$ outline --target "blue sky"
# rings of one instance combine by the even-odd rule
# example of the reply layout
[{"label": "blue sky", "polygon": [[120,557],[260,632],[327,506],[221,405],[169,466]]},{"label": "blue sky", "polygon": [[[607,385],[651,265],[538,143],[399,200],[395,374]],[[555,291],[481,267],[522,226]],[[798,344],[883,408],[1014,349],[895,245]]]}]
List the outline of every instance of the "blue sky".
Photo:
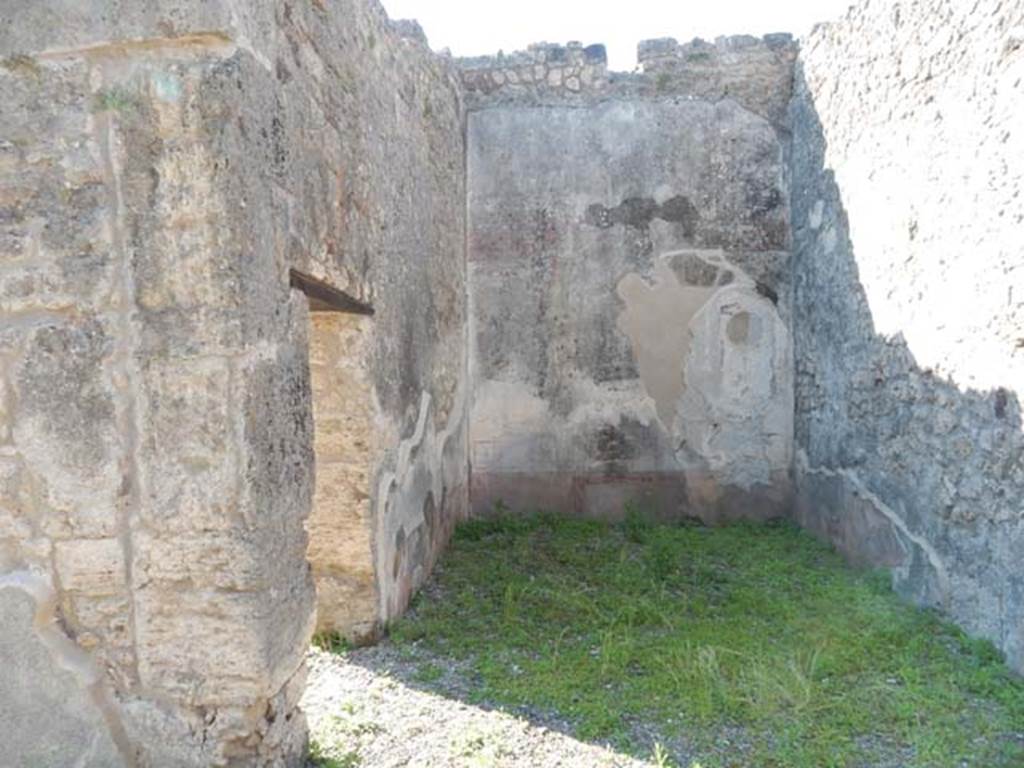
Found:
[{"label": "blue sky", "polygon": [[450,48],[454,55],[476,55],[521,49],[532,42],[544,41],[562,43],[572,40],[588,43],[605,43],[608,49],[610,69],[631,70],[635,65],[636,42],[641,39],[670,36],[683,41],[698,36],[710,39],[720,35],[746,33],[758,35],[773,32],[805,33],[814,23],[842,16],[853,0],[786,0],[780,3],[763,0],[674,0],[631,0],[613,3],[576,0],[381,0],[392,18],[416,18],[421,22],[434,49]]}]

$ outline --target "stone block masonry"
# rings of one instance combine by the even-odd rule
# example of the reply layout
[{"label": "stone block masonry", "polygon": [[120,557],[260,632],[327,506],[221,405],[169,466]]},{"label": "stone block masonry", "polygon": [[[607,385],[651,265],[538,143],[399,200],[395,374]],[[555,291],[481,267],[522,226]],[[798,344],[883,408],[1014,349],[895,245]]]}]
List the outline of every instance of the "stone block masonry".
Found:
[{"label": "stone block masonry", "polygon": [[604,45],[596,44],[585,46],[575,41],[561,46],[542,42],[523,51],[493,56],[456,59],[466,94],[467,108],[474,110],[495,106],[584,105],[611,98],[651,101],[686,98],[713,102],[728,98],[785,130],[797,46],[789,34],[775,34],[760,38],[748,36],[721,37],[710,43],[699,39],[683,45],[672,38],[642,41],[638,47],[638,68],[632,73],[608,72]]},{"label": "stone block masonry", "polygon": [[[250,4],[181,1],[151,4],[7,2],[0,14],[0,383],[0,736],[13,764],[111,766],[299,765],[305,750],[305,722],[297,709],[316,601],[304,525],[316,487],[310,355],[310,320],[303,294],[289,289],[288,270],[295,267],[377,307],[358,362],[381,445],[364,467],[378,549],[364,552],[374,576],[372,626],[401,611],[466,507],[464,416],[464,208],[461,94],[451,65],[395,30],[378,5],[361,2]],[[416,453],[399,448],[416,437]]]},{"label": "stone block masonry", "polygon": [[[0,671],[0,743],[14,764],[154,767],[299,766],[304,758],[304,653],[315,627],[365,641],[402,612],[440,554],[456,521],[471,513],[542,508],[611,519],[630,506],[670,520],[793,517],[859,562],[890,567],[901,593],[944,610],[1024,670],[1024,431],[1024,273],[1020,242],[1024,175],[1024,6],[995,0],[865,3],[796,44],[788,35],[642,42],[637,72],[609,73],[602,46],[537,44],[525,52],[459,61],[433,54],[415,22],[391,22],[374,0],[90,2],[11,0],[0,7]],[[295,269],[373,314],[321,316],[288,280]]]},{"label": "stone block masonry", "polygon": [[585,47],[579,42],[570,42],[566,46],[544,43],[535,44],[526,51],[503,55],[459,59],[462,80],[470,105],[481,105],[499,94],[505,98],[524,99],[549,96],[561,99],[589,91],[601,92],[608,84],[606,51],[603,45],[598,44]]}]

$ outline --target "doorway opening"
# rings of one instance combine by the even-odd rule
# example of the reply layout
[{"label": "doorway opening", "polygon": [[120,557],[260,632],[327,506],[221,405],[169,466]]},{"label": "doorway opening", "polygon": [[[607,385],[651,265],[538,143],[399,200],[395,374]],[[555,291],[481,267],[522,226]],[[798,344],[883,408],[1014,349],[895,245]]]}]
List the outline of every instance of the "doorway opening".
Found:
[{"label": "doorway opening", "polygon": [[309,361],[314,423],[315,486],[311,512],[306,524],[308,536],[307,556],[312,568],[317,592],[317,633],[337,635],[356,645],[375,640],[380,622],[379,593],[375,572],[371,482],[377,445],[372,387],[368,367],[372,328],[373,308],[316,278],[291,270],[291,286],[303,291],[309,300]]}]

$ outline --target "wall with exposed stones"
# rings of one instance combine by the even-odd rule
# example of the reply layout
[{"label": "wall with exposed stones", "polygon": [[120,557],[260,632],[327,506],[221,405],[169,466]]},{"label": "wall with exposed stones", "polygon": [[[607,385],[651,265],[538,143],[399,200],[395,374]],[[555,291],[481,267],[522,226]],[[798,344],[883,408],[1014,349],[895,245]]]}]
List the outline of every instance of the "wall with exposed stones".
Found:
[{"label": "wall with exposed stones", "polygon": [[289,288],[289,267],[317,276],[376,308],[368,334],[364,374],[379,443],[366,472],[372,489],[376,623],[400,611],[466,507],[463,119],[459,86],[450,64],[395,29],[376,3],[346,1],[240,4],[226,0],[120,4],[15,0],[0,8],[0,440],[0,743],[12,764],[114,766],[297,765],[304,750],[305,730],[297,705],[316,606],[304,525],[314,491],[313,428],[309,374],[310,319],[305,296]]},{"label": "wall with exposed stones", "polygon": [[790,92],[789,84],[798,48],[789,34],[774,34],[760,38],[744,35],[717,38],[712,42],[697,39],[682,45],[672,38],[641,41],[638,46],[638,66],[635,72],[608,72],[604,45],[570,42],[565,45],[538,42],[525,51],[456,59],[470,111],[497,106],[581,106],[608,99],[671,100],[733,101],[785,130]]},{"label": "wall with exposed stones", "polygon": [[319,311],[311,313],[310,374],[314,425],[315,485],[312,507],[306,524],[309,540],[307,552],[317,589],[317,631],[323,633],[339,632],[355,644],[375,638],[380,626],[379,592],[374,547],[374,496],[372,489],[374,468],[382,447],[378,443],[372,383],[366,365],[373,337],[374,318],[358,314]]},{"label": "wall with exposed stones", "polygon": [[565,45],[538,43],[521,52],[458,59],[462,80],[470,108],[499,100],[536,100],[544,97],[563,99],[589,91],[601,91],[607,87],[608,79],[606,50],[602,44],[585,46],[575,41]]},{"label": "wall with exposed stones", "polygon": [[[1024,166],[1024,10],[997,0],[864,4],[796,46],[787,35],[641,43],[638,72],[608,73],[602,46],[539,44],[522,53],[453,61],[432,54],[417,23],[389,21],[374,0],[249,3],[191,0],[132,3],[13,0],[0,9],[0,584],[0,739],[14,764],[113,766],[299,765],[303,755],[303,656],[314,626],[367,640],[404,609],[461,517],[505,507],[616,517],[631,504],[665,519],[763,517],[789,514],[860,562],[891,567],[900,592],[945,610],[1024,669],[1024,432],[1024,262],[1019,254]],[[294,268],[375,309],[367,317],[319,316],[288,280]]]},{"label": "wall with exposed stones", "polygon": [[1018,2],[931,0],[919,2],[859,4],[842,21],[817,28],[802,44],[793,109],[792,217],[793,221],[797,385],[796,428],[799,519],[860,561],[892,567],[896,589],[920,602],[944,608],[971,633],[992,639],[1018,670],[1024,669],[1024,442],[1021,403],[1024,392],[1024,258],[1021,235],[1024,218],[1024,7]]},{"label": "wall with exposed stones", "polygon": [[[620,516],[628,502],[669,520],[693,515],[709,520],[783,515],[789,508],[793,408],[786,131],[777,121],[789,98],[795,46],[787,37],[729,38],[705,46],[696,62],[683,57],[640,74],[606,76],[601,47],[537,45],[524,54],[459,61],[473,107],[468,120],[468,168],[472,505],[482,515],[496,508],[547,509],[606,517]],[[759,85],[731,98],[726,84],[751,76]]]}]

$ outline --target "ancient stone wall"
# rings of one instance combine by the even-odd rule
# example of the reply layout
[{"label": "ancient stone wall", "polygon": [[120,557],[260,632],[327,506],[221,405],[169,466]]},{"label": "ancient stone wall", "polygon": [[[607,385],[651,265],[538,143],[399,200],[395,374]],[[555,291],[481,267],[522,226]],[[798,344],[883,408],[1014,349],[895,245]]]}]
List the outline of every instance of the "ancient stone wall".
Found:
[{"label": "ancient stone wall", "polygon": [[803,42],[793,109],[793,222],[797,385],[796,424],[799,519],[858,560],[893,567],[897,589],[919,601],[944,608],[972,633],[993,639],[1017,669],[1024,669],[1024,444],[1021,405],[1024,394],[1024,254],[1022,250],[1024,163],[1024,8],[1020,3],[931,1],[859,4],[840,22],[819,27]]},{"label": "ancient stone wall", "polygon": [[18,1],[0,9],[0,483],[0,737],[13,764],[175,766],[298,764],[306,739],[298,702],[315,607],[304,526],[314,486],[307,299],[289,287],[289,267],[312,274],[376,307],[365,364],[381,443],[372,467],[378,621],[399,612],[466,506],[464,231],[462,115],[457,82],[446,62],[395,31],[378,5],[361,2],[243,4],[218,0],[130,4]]},{"label": "ancient stone wall", "polygon": [[[540,78],[532,89],[508,80],[522,57],[552,61],[551,46],[493,60],[488,88],[486,61],[461,62],[470,90],[477,89],[468,124],[468,169],[472,499],[475,511],[540,508],[602,516],[620,516],[628,501],[669,519],[692,515],[710,519],[782,515],[788,511],[792,416],[788,193],[784,130],[771,120],[789,98],[794,47],[784,39],[752,40],[712,44],[720,84],[741,70],[753,70],[768,87],[737,101],[688,71],[686,61],[671,71],[593,80],[579,89]],[[586,61],[587,49],[565,48]]]},{"label": "ancient stone wall", "polygon": [[309,541],[307,553],[318,591],[317,631],[324,633],[338,632],[356,644],[376,638],[380,627],[380,595],[374,551],[374,513],[373,474],[383,446],[378,445],[373,390],[366,365],[373,332],[373,317],[339,312],[312,312],[311,321],[310,370],[314,424],[314,445],[316,478],[312,509],[306,525]]},{"label": "ancient stone wall", "polygon": [[586,46],[574,41],[564,46],[546,43],[533,44],[527,50],[506,54],[458,59],[463,84],[471,107],[502,99],[535,99],[549,97],[560,99],[604,90],[608,83],[607,60],[605,46],[598,44]]},{"label": "ancient stone wall", "polygon": [[775,34],[759,38],[744,35],[718,38],[712,42],[697,39],[681,45],[674,38],[640,41],[638,48],[638,66],[634,72],[608,72],[605,48],[600,43],[584,46],[576,41],[563,45],[537,43],[523,52],[457,59],[469,109],[473,110],[496,106],[569,106],[590,104],[607,99],[636,99],[640,100],[695,99],[712,102],[729,99],[785,130],[793,64],[798,48],[789,34]]},{"label": "ancient stone wall", "polygon": [[[795,481],[797,519],[859,561],[891,567],[903,594],[946,609],[970,631],[992,639],[1024,669],[1024,432],[1024,263],[1020,250],[1024,164],[1024,10],[996,0],[865,4],[805,40],[801,62],[788,35],[641,43],[638,72],[609,74],[602,46],[540,44],[526,52],[453,62],[430,52],[418,24],[389,21],[374,0],[242,3],[231,0],[163,0],[153,3],[10,0],[0,12],[0,614],[0,741],[13,763],[135,766],[298,765],[303,753],[303,659],[319,599],[321,628],[365,640],[403,610],[470,504],[483,515],[503,506],[615,517],[631,506],[667,519],[765,517],[791,513]],[[357,318],[311,314],[307,297],[288,286],[296,269],[374,310]]]}]

